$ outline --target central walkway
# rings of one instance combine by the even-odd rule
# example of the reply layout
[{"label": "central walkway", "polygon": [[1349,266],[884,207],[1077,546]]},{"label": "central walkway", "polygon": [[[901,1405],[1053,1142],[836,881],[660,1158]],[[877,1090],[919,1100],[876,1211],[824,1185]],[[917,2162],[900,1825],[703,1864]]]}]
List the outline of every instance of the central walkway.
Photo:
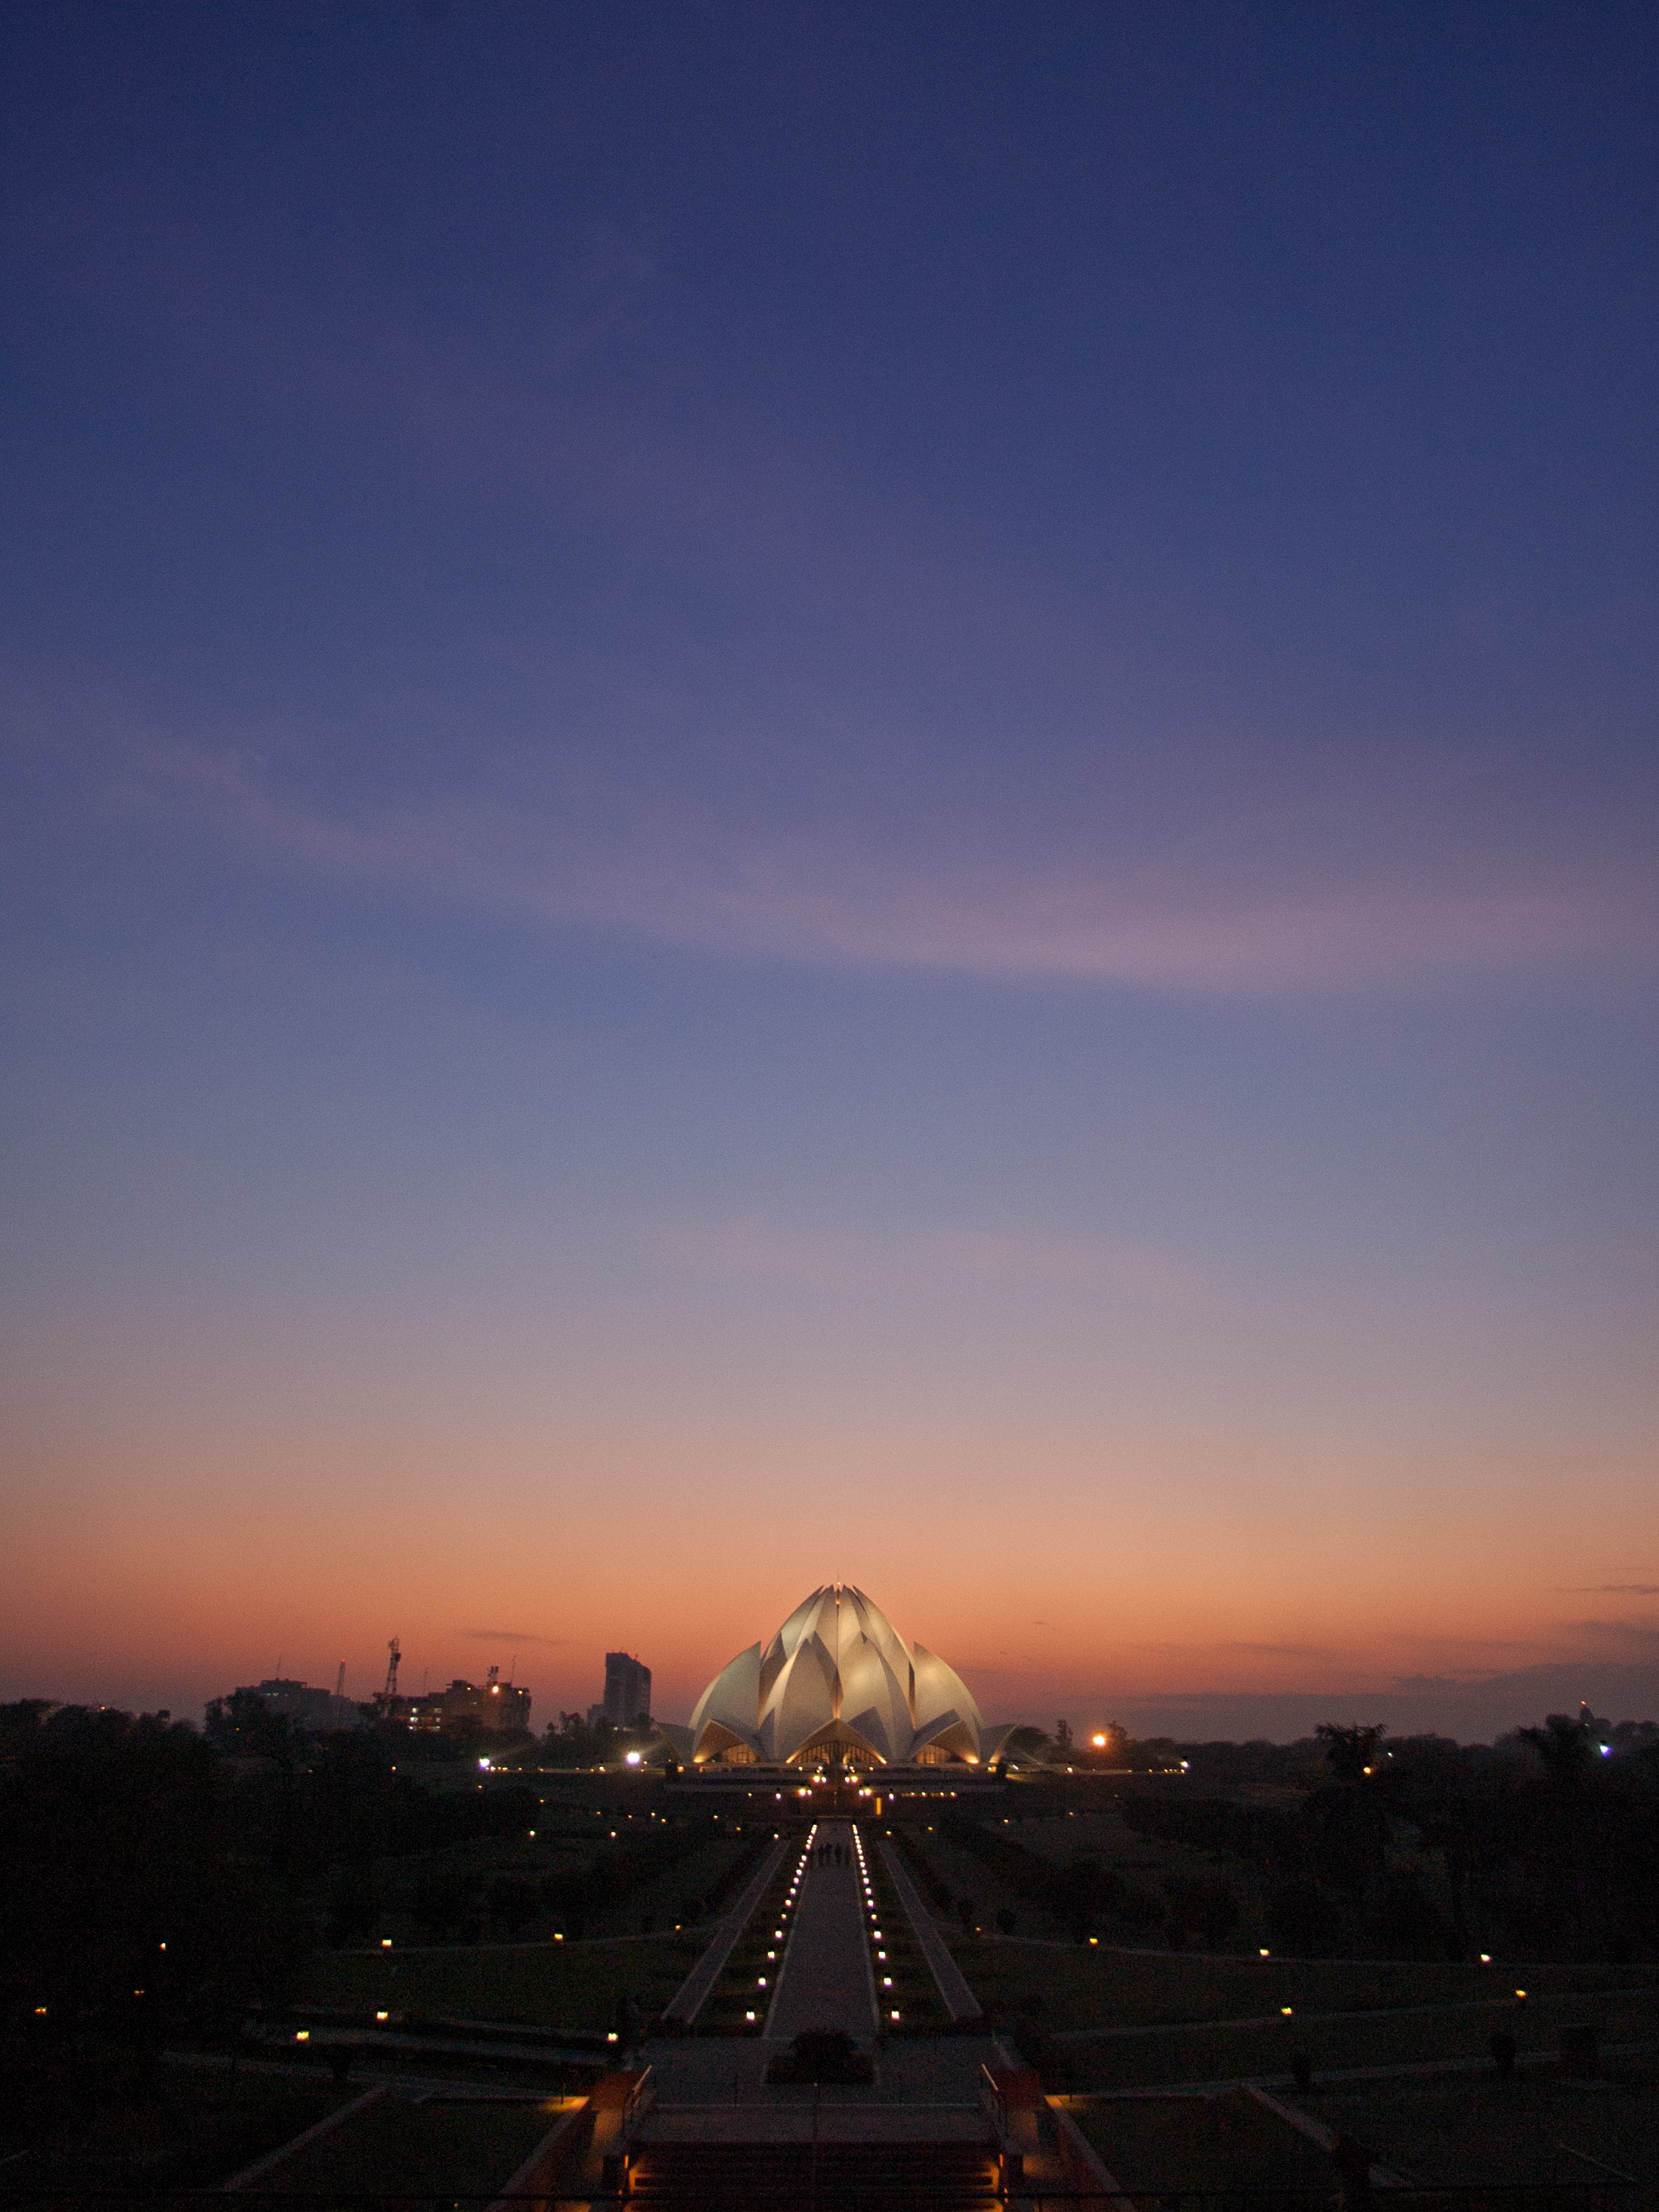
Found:
[{"label": "central walkway", "polygon": [[801,2032],[844,2030],[866,2048],[877,2027],[875,1993],[852,1826],[847,1822],[824,1822],[817,1828],[811,1857],[798,1897],[779,1986],[766,2021],[766,2040],[787,2043]]}]

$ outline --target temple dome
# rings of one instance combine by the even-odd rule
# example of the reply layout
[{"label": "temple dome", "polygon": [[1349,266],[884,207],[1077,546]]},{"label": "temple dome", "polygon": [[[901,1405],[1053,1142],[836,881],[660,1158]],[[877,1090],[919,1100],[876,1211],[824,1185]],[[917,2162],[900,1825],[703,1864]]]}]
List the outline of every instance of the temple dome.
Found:
[{"label": "temple dome", "polygon": [[818,1588],[794,1610],[764,1647],[757,1643],[735,1656],[704,1690],[689,1726],[695,1764],[802,1764],[818,1760],[883,1765],[962,1760],[975,1765],[988,1755],[985,1725],[974,1699],[953,1669],[920,1644],[908,1650],[884,1613],[863,1592],[848,1583]]}]

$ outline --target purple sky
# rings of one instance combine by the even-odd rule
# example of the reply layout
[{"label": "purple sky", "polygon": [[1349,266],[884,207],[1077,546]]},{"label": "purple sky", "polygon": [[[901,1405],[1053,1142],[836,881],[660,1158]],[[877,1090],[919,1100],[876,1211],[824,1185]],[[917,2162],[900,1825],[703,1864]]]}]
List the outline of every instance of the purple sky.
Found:
[{"label": "purple sky", "polygon": [[607,1644],[641,1650],[669,1715],[819,1581],[848,1577],[965,1671],[989,1711],[1294,1733],[1326,1712],[1485,1735],[1577,1698],[1659,1712],[1655,1192],[1659,25],[1638,6],[1054,6],[30,5],[0,21],[5,205],[4,813],[7,1618],[0,1691],[190,1705],[274,1664],[368,1689],[390,1633],[435,1680],[524,1650],[538,1715],[592,1698]]}]

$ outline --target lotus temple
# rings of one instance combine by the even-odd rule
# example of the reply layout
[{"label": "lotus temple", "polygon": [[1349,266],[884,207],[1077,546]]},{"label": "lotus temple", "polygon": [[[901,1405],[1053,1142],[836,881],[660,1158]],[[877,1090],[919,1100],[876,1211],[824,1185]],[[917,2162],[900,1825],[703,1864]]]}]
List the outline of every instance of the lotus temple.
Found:
[{"label": "lotus temple", "polygon": [[834,1583],[815,1589],[764,1644],[756,1643],[732,1658],[711,1681],[696,1703],[689,1727],[665,1729],[678,1756],[696,1766],[869,1767],[988,1765],[1000,1757],[1016,1724],[988,1729],[971,1695],[952,1668],[919,1643],[907,1646],[878,1607],[854,1585]]}]

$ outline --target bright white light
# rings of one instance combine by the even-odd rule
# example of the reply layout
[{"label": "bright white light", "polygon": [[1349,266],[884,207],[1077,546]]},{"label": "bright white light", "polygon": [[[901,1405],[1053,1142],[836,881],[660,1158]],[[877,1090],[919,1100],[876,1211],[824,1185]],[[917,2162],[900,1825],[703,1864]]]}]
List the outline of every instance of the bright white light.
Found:
[{"label": "bright white light", "polygon": [[490,1759],[487,1757],[481,1757],[477,1763],[481,1770],[489,1771],[491,1765]]},{"label": "bright white light", "polygon": [[636,1751],[633,1751],[627,1753],[625,1757],[625,1763],[630,1766],[638,1766],[641,1762],[641,1754]]}]

